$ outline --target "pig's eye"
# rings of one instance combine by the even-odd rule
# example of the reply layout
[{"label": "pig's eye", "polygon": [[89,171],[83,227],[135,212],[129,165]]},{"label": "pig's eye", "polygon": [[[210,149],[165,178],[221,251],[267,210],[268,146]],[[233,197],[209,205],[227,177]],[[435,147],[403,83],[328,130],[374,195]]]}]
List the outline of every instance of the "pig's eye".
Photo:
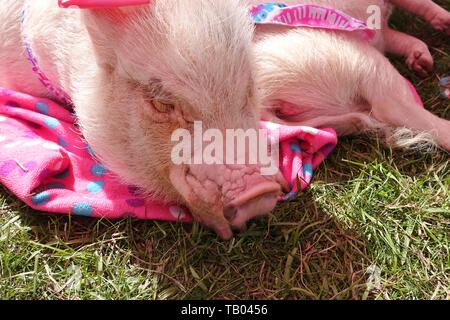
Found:
[{"label": "pig's eye", "polygon": [[157,111],[161,113],[169,113],[175,109],[175,108],[174,104],[164,101],[154,100],[153,99],[152,104],[156,110]]}]

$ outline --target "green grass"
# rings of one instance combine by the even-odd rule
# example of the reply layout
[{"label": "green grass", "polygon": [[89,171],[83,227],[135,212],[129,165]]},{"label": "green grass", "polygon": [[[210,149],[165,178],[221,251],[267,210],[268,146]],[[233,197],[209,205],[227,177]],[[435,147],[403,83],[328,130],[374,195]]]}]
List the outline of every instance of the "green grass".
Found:
[{"label": "green grass", "polygon": [[[445,153],[421,154],[389,149],[371,137],[342,139],[337,150],[316,173],[314,184],[294,201],[280,204],[272,216],[251,222],[249,231],[230,242],[219,241],[212,233],[194,225],[125,220],[117,222],[44,215],[30,210],[5,191],[0,191],[0,299],[243,299],[450,299],[450,160]],[[417,19],[403,13],[396,13],[393,24],[399,29],[424,39],[430,46],[436,61],[436,72],[427,79],[420,79],[410,73],[400,59],[393,61],[401,72],[414,82],[429,109],[443,117],[450,118],[450,102],[438,97],[437,77],[450,73],[450,43],[446,37],[436,32]],[[372,275],[380,272],[379,284]]]}]

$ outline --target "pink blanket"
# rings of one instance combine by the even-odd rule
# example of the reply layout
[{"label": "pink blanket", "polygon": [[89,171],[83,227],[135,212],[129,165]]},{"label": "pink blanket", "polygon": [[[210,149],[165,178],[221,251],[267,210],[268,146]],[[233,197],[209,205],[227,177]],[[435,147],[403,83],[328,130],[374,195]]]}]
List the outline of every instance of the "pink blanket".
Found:
[{"label": "pink blanket", "polygon": [[[29,206],[37,210],[46,212],[108,218],[112,219],[130,217],[140,219],[151,219],[173,221],[192,221],[188,209],[173,203],[163,203],[153,199],[145,199],[136,187],[121,184],[107,169],[93,159],[92,151],[82,138],[76,125],[74,116],[66,109],[51,101],[0,88],[0,182]],[[292,190],[282,198],[288,200],[295,196],[299,185],[303,190],[311,181],[313,171],[333,150],[337,142],[336,134],[332,129],[321,130],[305,127],[289,127],[264,122],[260,124],[271,132],[279,129],[280,143],[280,168],[286,179],[291,182]]]}]

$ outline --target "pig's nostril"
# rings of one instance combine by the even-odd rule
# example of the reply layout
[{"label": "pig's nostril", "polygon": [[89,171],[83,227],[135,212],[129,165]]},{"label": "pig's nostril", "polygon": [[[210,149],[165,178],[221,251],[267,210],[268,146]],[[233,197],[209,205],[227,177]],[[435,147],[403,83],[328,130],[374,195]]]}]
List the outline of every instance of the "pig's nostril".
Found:
[{"label": "pig's nostril", "polygon": [[251,219],[258,216],[264,215],[271,211],[275,206],[277,201],[277,197],[281,192],[281,188],[278,183],[270,181],[265,181],[254,186],[235,199],[224,208],[224,214],[228,221],[230,222],[233,229],[245,230],[246,222]]},{"label": "pig's nostril", "polygon": [[237,211],[238,210],[236,206],[232,205],[228,205],[224,207],[224,216],[230,223],[236,217]]},{"label": "pig's nostril", "polygon": [[252,201],[253,200],[270,194],[275,195],[281,194],[281,188],[280,184],[271,181],[267,181],[256,186],[251,189],[233,201],[234,202],[230,203],[236,207],[240,207]]}]

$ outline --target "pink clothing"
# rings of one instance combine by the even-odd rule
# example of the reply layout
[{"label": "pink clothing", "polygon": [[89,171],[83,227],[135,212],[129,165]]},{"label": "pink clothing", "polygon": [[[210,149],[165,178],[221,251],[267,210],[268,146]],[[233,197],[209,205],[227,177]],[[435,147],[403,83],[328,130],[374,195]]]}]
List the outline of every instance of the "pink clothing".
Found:
[{"label": "pink clothing", "polygon": [[369,28],[365,22],[352,17],[341,11],[331,7],[317,4],[301,4],[289,6],[281,3],[264,3],[250,7],[250,14],[255,24],[275,24],[293,27],[316,28],[331,30],[351,32],[360,32],[365,40],[372,40],[375,34],[375,30]]},{"label": "pink clothing", "polygon": [[[172,221],[180,220],[186,222],[191,221],[191,216],[186,208],[173,203],[163,203],[157,200],[145,199],[138,188],[120,183],[105,167],[95,161],[92,155],[92,151],[83,140],[76,125],[74,116],[65,108],[52,101],[35,97],[6,89],[0,88],[0,182],[29,206],[37,210],[54,213],[80,215],[100,218],[104,217],[112,219],[130,217],[140,219],[150,219]],[[289,127],[263,122],[260,125],[272,132],[279,130],[280,144],[280,168],[287,181],[291,182],[292,190],[283,199],[291,199],[298,189],[297,180],[303,189],[311,182],[313,171],[335,147],[337,140],[335,132],[331,129],[321,130],[305,127]]]}]

